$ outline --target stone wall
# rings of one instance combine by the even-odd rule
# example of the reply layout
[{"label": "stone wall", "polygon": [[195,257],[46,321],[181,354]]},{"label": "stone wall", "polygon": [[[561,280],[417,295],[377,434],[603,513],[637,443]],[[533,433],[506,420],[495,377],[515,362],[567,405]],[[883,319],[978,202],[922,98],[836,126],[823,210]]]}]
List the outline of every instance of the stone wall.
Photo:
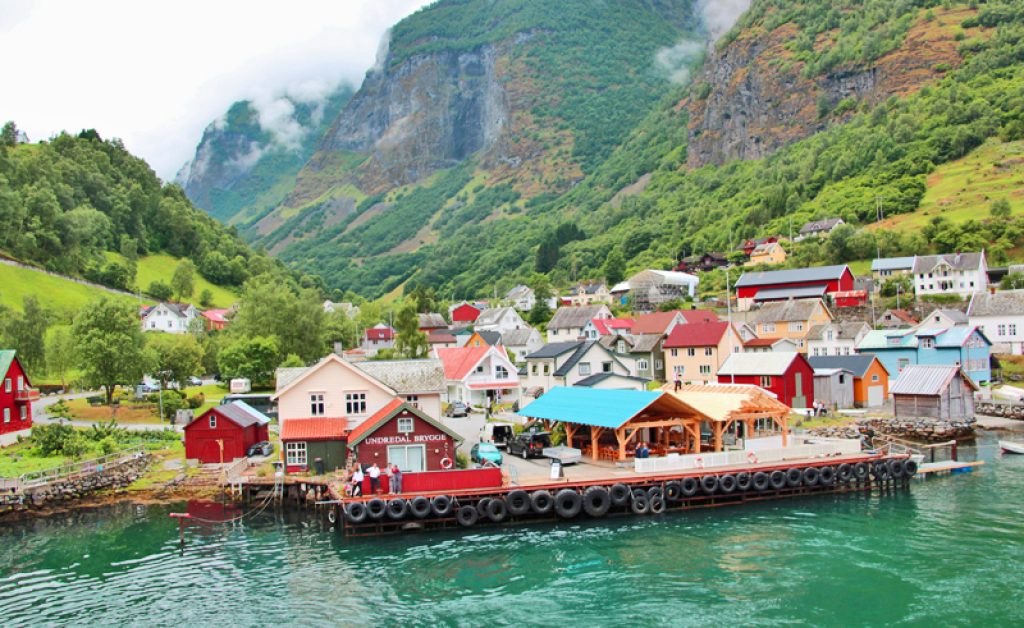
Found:
[{"label": "stone wall", "polygon": [[839,438],[852,438],[865,437],[869,439],[879,435],[891,436],[915,441],[938,442],[974,436],[975,418],[952,420],[937,420],[925,418],[909,419],[877,418],[857,420],[853,425],[836,427],[813,428],[810,432],[813,436]]},{"label": "stone wall", "polygon": [[141,477],[153,459],[151,455],[143,455],[139,457],[88,475],[72,477],[43,485],[24,489],[20,495],[8,495],[0,504],[0,514],[12,511],[33,508],[41,508],[47,505],[79,499],[101,490],[123,488]]}]

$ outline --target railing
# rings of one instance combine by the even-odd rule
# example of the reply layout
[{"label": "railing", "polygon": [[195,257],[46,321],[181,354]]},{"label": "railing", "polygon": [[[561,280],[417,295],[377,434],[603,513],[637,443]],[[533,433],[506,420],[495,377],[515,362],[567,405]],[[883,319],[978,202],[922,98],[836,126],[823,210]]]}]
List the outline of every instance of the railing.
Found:
[{"label": "railing", "polygon": [[224,467],[224,477],[230,482],[237,480],[249,466],[249,459],[245,457],[238,459]]},{"label": "railing", "polygon": [[31,401],[38,400],[40,396],[40,393],[38,389],[30,388],[23,388],[25,389],[18,390],[14,392],[14,397],[15,401]]},{"label": "railing", "polygon": [[814,458],[856,453],[860,452],[860,440],[830,439],[825,442],[772,449],[752,450],[741,450],[701,454],[673,455],[635,460],[635,471],[642,473],[704,469],[714,467],[737,466],[746,464],[782,462],[786,460]]},{"label": "railing", "polygon": [[15,488],[20,489],[50,483],[57,480],[75,476],[79,476],[99,472],[110,466],[114,466],[139,457],[145,454],[145,448],[140,446],[109,454],[99,458],[44,469],[23,474],[16,479],[17,484]]}]

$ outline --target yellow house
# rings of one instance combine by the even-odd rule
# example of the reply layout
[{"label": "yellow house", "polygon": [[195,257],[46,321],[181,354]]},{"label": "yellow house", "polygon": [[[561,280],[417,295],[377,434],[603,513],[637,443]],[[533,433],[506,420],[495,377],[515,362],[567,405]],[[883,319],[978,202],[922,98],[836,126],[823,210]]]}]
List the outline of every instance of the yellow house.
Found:
[{"label": "yellow house", "polygon": [[774,265],[784,263],[787,258],[787,254],[779,242],[761,244],[756,246],[745,266],[768,265]]},{"label": "yellow house", "polygon": [[834,317],[820,299],[788,299],[790,300],[764,303],[759,309],[752,312],[752,316],[749,320],[759,338],[788,339],[795,341],[799,352],[807,353],[807,335],[813,326],[830,324]]},{"label": "yellow house", "polygon": [[717,382],[717,372],[730,354],[742,351],[743,343],[735,328],[727,322],[707,322],[675,326],[663,344],[666,381],[674,384],[677,376],[682,384],[710,384]]}]

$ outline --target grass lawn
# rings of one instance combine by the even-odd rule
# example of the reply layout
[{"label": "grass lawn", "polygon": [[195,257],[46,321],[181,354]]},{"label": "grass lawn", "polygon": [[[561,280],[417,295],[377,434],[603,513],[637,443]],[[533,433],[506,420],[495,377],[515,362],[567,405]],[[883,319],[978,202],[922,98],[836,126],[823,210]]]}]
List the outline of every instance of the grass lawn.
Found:
[{"label": "grass lawn", "polygon": [[120,407],[115,409],[107,405],[90,406],[86,398],[71,399],[65,402],[70,410],[72,420],[99,422],[109,422],[112,418],[121,424],[160,424],[159,409],[157,405],[148,403],[138,404],[123,403]]},{"label": "grass lawn", "polygon": [[194,416],[198,417],[212,407],[219,405],[224,396],[229,393],[227,387],[219,384],[209,384],[201,386],[185,388],[183,391],[190,397],[200,394],[204,395],[206,400],[204,404],[194,411]]},{"label": "grass lawn", "polygon": [[871,266],[872,260],[859,260],[857,261],[849,262],[848,264],[854,276],[866,276],[871,274]]},{"label": "grass lawn", "polygon": [[[181,260],[168,255],[150,255],[139,259],[137,267],[136,284],[141,290],[145,291],[151,283],[158,280],[170,285],[173,274]],[[190,301],[195,303],[198,308],[198,299],[203,290],[209,290],[213,296],[213,307],[226,308],[238,301],[238,294],[226,288],[214,285],[197,273],[194,276],[194,292]],[[124,261],[123,256],[109,251],[104,253],[109,260]]]},{"label": "grass lawn", "polygon": [[1024,215],[1024,141],[1003,143],[996,140],[990,140],[963,158],[940,166],[928,176],[926,192],[918,209],[912,213],[895,216],[873,225],[872,229],[893,229],[903,231],[919,229],[929,223],[932,218],[940,215],[954,225],[971,220],[983,220],[990,217],[989,209],[993,200],[1004,198],[1010,201],[1012,215]]},{"label": "grass lawn", "polygon": [[[114,293],[34,270],[0,264],[0,303],[16,310],[21,310],[24,296],[33,295],[37,297],[43,307],[72,315],[84,305],[105,294],[116,300],[134,303],[139,303],[136,298]],[[151,304],[152,300],[144,300],[144,303]]]},{"label": "grass lawn", "polygon": [[59,456],[34,457],[31,452],[32,446],[31,442],[27,440],[0,450],[0,477],[16,477],[24,473],[46,469],[58,466],[65,462],[65,457]]},{"label": "grass lawn", "polygon": [[800,415],[794,414],[790,416],[790,426],[808,429],[842,426],[854,423],[856,419],[846,416],[828,417],[830,416],[818,417],[808,420]]}]

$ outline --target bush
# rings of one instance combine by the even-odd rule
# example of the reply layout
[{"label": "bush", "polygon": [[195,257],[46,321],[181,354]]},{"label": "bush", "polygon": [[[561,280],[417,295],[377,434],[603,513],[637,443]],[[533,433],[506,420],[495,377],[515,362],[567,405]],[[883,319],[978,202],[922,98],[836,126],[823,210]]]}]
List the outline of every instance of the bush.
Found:
[{"label": "bush", "polygon": [[470,461],[468,455],[464,452],[456,452],[456,467],[460,469],[465,469],[469,468]]},{"label": "bush", "polygon": [[105,400],[103,396],[90,396],[86,398],[87,403],[91,406],[98,406],[104,404]]},{"label": "bush", "polygon": [[197,409],[204,405],[206,401],[204,393],[200,393],[187,399],[187,407],[191,409]]},{"label": "bush", "polygon": [[86,442],[80,433],[71,426],[63,423],[44,425],[36,425],[32,427],[31,435],[35,444],[35,448],[39,455],[44,456],[62,455],[72,457],[79,457],[86,449]]},{"label": "bush", "polygon": [[99,441],[98,445],[104,456],[115,452],[120,448],[117,440],[111,436],[107,436]]}]

